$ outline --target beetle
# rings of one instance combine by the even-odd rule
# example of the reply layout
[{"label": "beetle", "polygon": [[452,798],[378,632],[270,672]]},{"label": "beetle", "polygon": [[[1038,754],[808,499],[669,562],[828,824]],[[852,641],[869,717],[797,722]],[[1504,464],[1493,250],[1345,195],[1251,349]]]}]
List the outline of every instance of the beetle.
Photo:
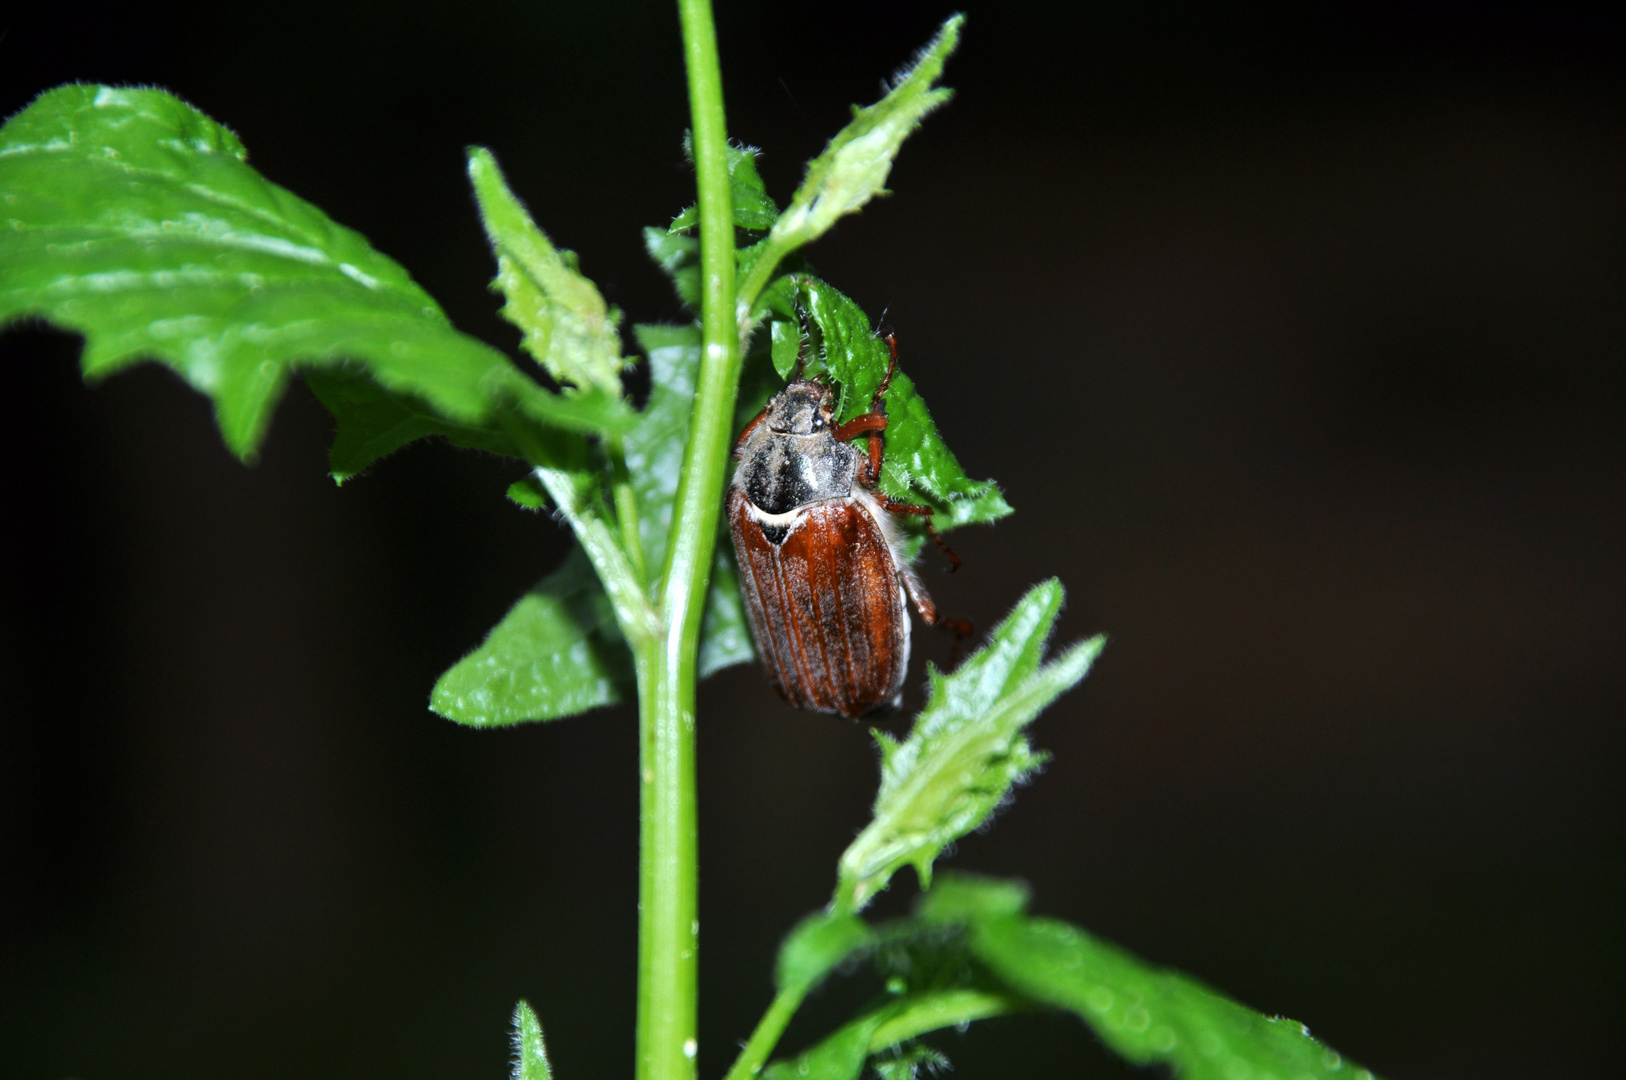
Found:
[{"label": "beetle", "polygon": [[[733,451],[737,464],[727,497],[727,511],[749,623],[773,685],[795,707],[853,717],[899,706],[910,648],[910,604],[928,625],[941,625],[962,637],[971,633],[968,622],[942,618],[907,559],[894,515],[920,515],[955,569],[960,562],[931,528],[932,508],[897,502],[879,490],[887,416],[883,402],[898,360],[895,337],[886,335],[892,359],[867,412],[837,426],[834,421],[834,388],[820,381],[796,377],[743,430]],[[867,454],[851,444],[867,435]]]}]

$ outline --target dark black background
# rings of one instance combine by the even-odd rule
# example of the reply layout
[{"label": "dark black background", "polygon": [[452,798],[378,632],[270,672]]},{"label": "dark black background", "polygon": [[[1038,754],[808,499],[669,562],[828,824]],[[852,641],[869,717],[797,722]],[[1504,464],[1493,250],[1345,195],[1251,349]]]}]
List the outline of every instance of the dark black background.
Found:
[{"label": "dark black background", "polygon": [[[943,607],[991,624],[1031,580],[1059,574],[1072,591],[1060,634],[1113,633],[1097,673],[1035,726],[1055,762],[987,834],[969,838],[949,865],[1030,879],[1039,910],[1071,919],[1267,1010],[1301,1018],[1340,1049],[1394,1078],[1617,1076],[1623,1052],[1622,808],[1626,106],[1622,23],[1546,6],[1313,5],[1314,15],[1171,4],[1052,7],[976,3],[948,80],[961,96],[905,147],[885,199],[811,252],[824,274],[897,327],[908,366],[970,472],[1004,482],[1016,517],[956,536],[965,571],[931,581]],[[626,709],[496,733],[467,732],[425,711],[428,687],[564,549],[558,528],[500,498],[513,466],[431,445],[409,449],[341,491],[322,475],[329,421],[302,389],[289,395],[258,466],[245,470],[220,447],[205,403],[154,367],[85,390],[73,369],[77,341],[35,327],[0,338],[0,1073],[7,1077],[498,1077],[514,998],[537,1005],[563,1080],[631,1070],[635,869],[634,716]],[[666,3],[350,3],[93,8],[60,0],[0,19],[0,110],[67,79],[161,84],[236,128],[260,169],[398,257],[465,328],[510,348],[461,164],[466,143],[491,145],[541,222],[637,320],[681,315],[637,235],[691,198],[679,140],[687,119],[674,10]],[[743,667],[701,689],[703,1075],[717,1076],[767,999],[770,954],[782,930],[828,895],[835,857],[865,815],[876,767],[862,728],[787,710]],[[762,147],[769,189],[786,198],[804,161],[952,9],[927,3],[727,4],[718,11],[732,132]],[[964,1077],[1118,1075],[1072,1020],[1027,1017],[939,1038]],[[830,1025],[860,988],[824,994],[793,1044]],[[915,888],[907,874],[881,907],[896,911]]]}]

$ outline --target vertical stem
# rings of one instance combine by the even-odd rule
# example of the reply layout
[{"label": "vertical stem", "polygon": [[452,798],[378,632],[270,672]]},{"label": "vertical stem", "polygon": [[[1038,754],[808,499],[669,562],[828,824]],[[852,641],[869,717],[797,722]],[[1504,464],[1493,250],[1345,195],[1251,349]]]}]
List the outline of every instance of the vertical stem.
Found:
[{"label": "vertical stem", "polygon": [[696,396],[661,579],[660,632],[647,657],[654,685],[641,692],[641,809],[639,986],[636,1075],[641,1080],[691,1080],[695,1075],[698,911],[694,712],[698,642],[717,531],[740,364],[734,304],[735,275],[732,207],[726,160],[726,128],[715,32],[709,0],[679,0],[692,120],[700,218],[703,346]]}]

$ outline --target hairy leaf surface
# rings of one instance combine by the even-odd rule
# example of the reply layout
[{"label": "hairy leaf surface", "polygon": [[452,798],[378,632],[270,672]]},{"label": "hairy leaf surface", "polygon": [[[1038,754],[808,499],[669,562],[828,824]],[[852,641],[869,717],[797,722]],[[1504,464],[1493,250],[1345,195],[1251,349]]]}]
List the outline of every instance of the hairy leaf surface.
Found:
[{"label": "hairy leaf surface", "polygon": [[512,1036],[514,1056],[511,1080],[551,1080],[551,1067],[547,1056],[542,1028],[534,1012],[526,1001],[521,1000],[516,1006],[513,1018],[514,1031]]},{"label": "hairy leaf surface", "polygon": [[486,232],[498,261],[498,273],[491,286],[507,299],[500,313],[522,330],[524,347],[557,381],[617,398],[623,393],[619,374],[624,364],[617,326],[619,313],[609,308],[594,283],[576,270],[574,252],[557,250],[510,189],[492,153],[477,146],[468,151],[468,170]]},{"label": "hairy leaf surface", "polygon": [[[727,148],[727,168],[729,173],[734,223],[737,227],[758,232],[765,231],[772,227],[780,212],[778,207],[768,194],[756,166],[756,159],[761,151],[754,147],[729,144]],[[699,224],[698,205],[691,205],[674,218],[668,232],[676,233],[691,230]],[[689,154],[689,138],[685,137],[685,154]]]},{"label": "hairy leaf surface", "polygon": [[453,425],[482,427],[506,403],[545,423],[596,431],[595,421],[531,381],[499,351],[454,329],[434,301],[393,261],[307,203],[265,179],[246,163],[246,151],[233,133],[182,101],[160,90],[71,85],[47,92],[0,130],[0,323],[32,315],[86,335],[81,367],[95,379],[147,358],[161,361],[214,401],[217,422],[230,449],[251,457],[295,366],[360,365],[381,388],[416,400]]},{"label": "hairy leaf surface", "polygon": [[808,244],[828,230],[842,215],[856,211],[876,195],[883,194],[887,176],[904,139],[919,125],[924,116],[950,99],[952,91],[933,87],[956,44],[963,17],[956,15],[947,20],[934,38],[909,67],[897,74],[887,95],[873,106],[853,108],[854,118],[808,166],[804,180],[770,231],[769,243],[786,252]]},{"label": "hairy leaf surface", "polygon": [[985,822],[1011,791],[1045,759],[1029,745],[1023,729],[1058,696],[1083,678],[1105,642],[1100,636],[1077,644],[1041,668],[1045,643],[1063,600],[1062,586],[1053,579],[1032,588],[984,645],[949,676],[932,669],[930,697],[904,743],[876,731],[882,752],[881,781],[872,820],[841,857],[833,910],[858,911],[904,866],[913,865],[923,884],[929,885],[933,862],[945,847]]}]

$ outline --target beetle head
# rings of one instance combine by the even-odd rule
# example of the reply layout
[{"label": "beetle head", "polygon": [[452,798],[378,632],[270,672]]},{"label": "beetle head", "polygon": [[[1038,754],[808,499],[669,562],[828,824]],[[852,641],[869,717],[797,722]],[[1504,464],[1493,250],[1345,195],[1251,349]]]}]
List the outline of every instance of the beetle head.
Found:
[{"label": "beetle head", "polygon": [[830,388],[812,380],[798,380],[789,384],[768,406],[766,420],[769,429],[777,434],[810,435],[827,431],[831,425],[832,412],[829,402]]}]

